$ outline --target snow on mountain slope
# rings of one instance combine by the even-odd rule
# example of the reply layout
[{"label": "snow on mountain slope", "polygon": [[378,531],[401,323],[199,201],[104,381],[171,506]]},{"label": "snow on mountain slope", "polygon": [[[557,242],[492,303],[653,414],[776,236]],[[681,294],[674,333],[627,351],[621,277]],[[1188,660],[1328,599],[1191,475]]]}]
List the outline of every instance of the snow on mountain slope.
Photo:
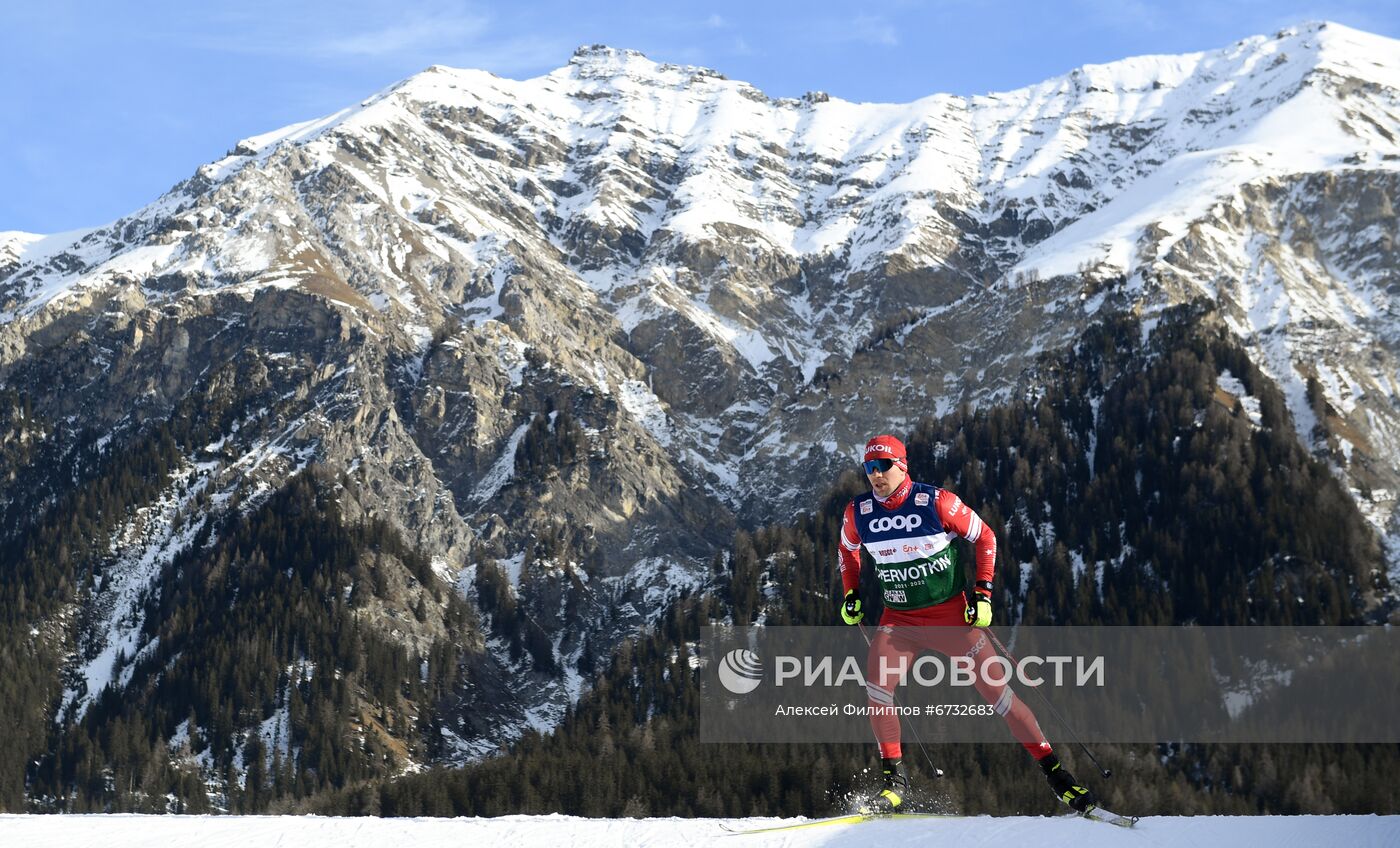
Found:
[{"label": "snow on mountain slope", "polygon": [[23,257],[30,246],[45,237],[41,235],[19,231],[0,231],[0,269],[8,268],[11,264],[16,263]]},{"label": "snow on mountain slope", "polygon": [[105,848],[134,848],[159,842],[194,843],[211,848],[287,842],[308,848],[347,848],[393,846],[424,848],[480,844],[600,846],[744,845],[793,847],[849,844],[852,839],[888,846],[924,846],[931,842],[963,846],[1002,846],[1018,844],[1072,844],[1081,848],[1116,846],[1228,845],[1232,848],[1309,848],[1320,845],[1346,845],[1350,848],[1382,848],[1400,841],[1400,816],[1146,817],[1131,831],[1072,817],[981,817],[923,820],[889,820],[742,835],[729,831],[800,823],[791,819],[588,819],[558,815],[447,819],[202,816],[70,815],[65,816],[0,816],[0,834],[10,843],[35,848],[99,845]]},{"label": "snow on mountain slope", "polygon": [[[188,211],[179,219],[206,237],[170,250],[115,246],[134,255],[117,263],[75,248],[68,262],[24,287],[30,309],[55,293],[40,283],[203,272],[215,284],[282,283],[322,270],[317,243],[286,231],[315,231],[314,223],[275,182],[257,178],[279,151],[300,148],[309,159],[298,167],[343,172],[368,206],[354,231],[376,255],[377,287],[354,286],[378,309],[393,303],[431,322],[408,274],[455,259],[483,274],[511,260],[501,238],[538,253],[555,247],[568,261],[577,284],[596,290],[629,334],[640,321],[674,315],[759,375],[775,360],[796,365],[807,380],[830,354],[846,355],[869,324],[861,300],[817,290],[795,298],[774,284],[808,273],[801,263],[828,256],[849,276],[900,256],[904,266],[937,267],[968,253],[951,214],[1016,223],[1010,236],[988,234],[993,261],[980,273],[1035,270],[1045,277],[1102,262],[1130,273],[1135,236],[1151,223],[1176,233],[1223,192],[1258,176],[1324,169],[1364,152],[1373,167],[1394,168],[1395,42],[1333,25],[1312,25],[1208,53],[1132,59],[1085,68],[1018,92],[968,99],[937,95],[908,104],[853,104],[823,96],[781,101],[705,69],[656,63],[637,53],[598,47],[581,49],[567,67],[525,82],[437,66],[339,113],[244,140],[170,201],[185,210],[195,191],[240,176],[279,208],[266,219]],[[733,258],[703,245],[734,243],[772,258],[749,273],[715,274],[715,263]],[[1318,91],[1321,77],[1343,81],[1347,91]],[[394,218],[369,215],[376,205]],[[369,223],[389,230],[376,239]]]},{"label": "snow on mountain slope", "polygon": [[64,693],[61,711],[71,708],[79,718],[109,681],[123,687],[131,676],[133,664],[155,645],[141,641],[144,595],[161,574],[162,565],[177,553],[189,547],[201,525],[187,522],[182,528],[175,520],[178,510],[187,509],[209,482],[198,475],[201,469],[190,467],[175,473],[172,483],[153,506],[141,509],[118,529],[110,545],[112,554],[121,554],[126,561],[112,563],[94,587],[90,604],[92,621],[85,626],[70,674],[70,688]]},{"label": "snow on mountain slope", "polygon": [[[1142,229],[1154,224],[1176,233],[1238,187],[1254,180],[1349,167],[1400,171],[1400,140],[1392,131],[1400,108],[1400,43],[1331,23],[1284,31],[1274,38],[1252,37],[1222,51],[1171,57],[1146,57],[1109,65],[1087,66],[1064,78],[1005,96],[988,98],[988,114],[1008,116],[1019,106],[1021,119],[999,124],[984,148],[994,155],[992,171],[1012,198],[1042,195],[1050,170],[1066,161],[1098,167],[1083,174],[1105,204],[1029,250],[1015,269],[1050,276],[1074,273],[1082,263],[1104,263],[1129,274],[1141,260],[1133,251]],[[1091,123],[1122,126],[1146,134],[1151,141],[1124,158],[1110,150],[1090,149]],[[1007,164],[1006,148],[1015,150],[1029,112],[1034,125],[1054,129],[1051,137]]]}]

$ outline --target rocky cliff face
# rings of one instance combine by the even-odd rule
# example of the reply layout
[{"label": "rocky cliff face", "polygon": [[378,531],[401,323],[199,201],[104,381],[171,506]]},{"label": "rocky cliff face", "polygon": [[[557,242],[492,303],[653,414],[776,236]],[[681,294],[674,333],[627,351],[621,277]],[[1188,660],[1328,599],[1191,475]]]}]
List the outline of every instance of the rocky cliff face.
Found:
[{"label": "rocky cliff face", "polygon": [[[802,510],[872,432],[908,430],[919,418],[1022,391],[1028,364],[1070,342],[1094,316],[1127,309],[1146,316],[1185,299],[1211,299],[1288,395],[1301,440],[1328,455],[1381,532],[1394,531],[1400,481],[1395,195],[1400,164],[1400,61],[1396,42],[1321,23],[1244,41],[1219,51],[1088,66],[1021,91],[970,99],[937,95],[907,105],[854,104],[819,95],[780,100],[706,69],[656,63],[634,52],[584,47],[559,71],[526,82],[436,66],[338,114],[245,140],[149,206],[102,228],[54,236],[0,235],[0,380],[31,403],[50,451],[15,453],[0,507],[65,485],[34,460],[112,449],[192,399],[223,397],[222,433],[188,457],[183,485],[208,493],[193,521],[216,521],[232,504],[258,500],[312,462],[344,477],[344,515],[388,519],[470,598],[477,591],[477,563],[493,559],[553,642],[559,669],[551,677],[499,665],[509,727],[548,726],[583,684],[574,668],[587,643],[600,649],[645,621],[665,597],[701,582],[708,558],[737,528]],[[195,538],[170,528],[154,547],[113,539],[114,556],[153,567]],[[460,740],[457,756],[491,748],[481,729]],[[83,603],[112,605],[100,587]]]}]

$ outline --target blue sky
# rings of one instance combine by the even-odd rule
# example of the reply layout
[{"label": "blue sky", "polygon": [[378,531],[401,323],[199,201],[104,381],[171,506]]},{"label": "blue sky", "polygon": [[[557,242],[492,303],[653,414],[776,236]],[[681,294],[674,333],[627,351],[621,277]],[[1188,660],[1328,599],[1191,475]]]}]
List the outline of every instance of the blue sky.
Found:
[{"label": "blue sky", "polygon": [[1298,22],[1325,19],[1400,39],[1400,4],[1321,0],[1190,0],[930,1],[812,2],[610,3],[593,8],[573,0],[520,0],[509,3],[402,0],[398,2],[261,0],[121,3],[14,0],[0,5],[0,76],[5,92],[0,117],[0,229],[49,233],[106,223],[153,200],[204,162],[219,158],[241,138],[335,111],[435,63],[487,69],[514,79],[534,76],[562,66],[579,44],[600,43],[641,50],[656,60],[709,66],[779,97],[820,89],[850,100],[903,102],[937,92],[971,95],[1020,87],[1083,65],[1148,53],[1176,53],[1210,49]]}]

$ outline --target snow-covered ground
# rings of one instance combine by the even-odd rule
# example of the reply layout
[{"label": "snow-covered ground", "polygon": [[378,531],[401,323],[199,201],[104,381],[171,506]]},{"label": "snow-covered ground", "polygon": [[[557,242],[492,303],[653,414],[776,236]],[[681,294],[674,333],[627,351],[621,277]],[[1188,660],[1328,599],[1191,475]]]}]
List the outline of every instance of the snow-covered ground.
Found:
[{"label": "snow-covered ground", "polygon": [[131,848],[155,845],[197,845],[201,848],[294,845],[298,848],[343,848],[399,846],[457,848],[470,845],[551,846],[668,846],[675,845],[786,846],[850,845],[852,839],[888,847],[942,844],[959,846],[1072,845],[1081,848],[1100,846],[1212,846],[1284,848],[1333,845],[1361,848],[1400,845],[1400,816],[1194,817],[1146,817],[1131,831],[1072,817],[982,817],[868,822],[739,835],[726,830],[766,827],[801,821],[773,819],[589,819],[561,816],[515,816],[487,819],[396,819],[297,817],[197,817],[112,815],[108,816],[0,816],[0,844],[30,848]]}]

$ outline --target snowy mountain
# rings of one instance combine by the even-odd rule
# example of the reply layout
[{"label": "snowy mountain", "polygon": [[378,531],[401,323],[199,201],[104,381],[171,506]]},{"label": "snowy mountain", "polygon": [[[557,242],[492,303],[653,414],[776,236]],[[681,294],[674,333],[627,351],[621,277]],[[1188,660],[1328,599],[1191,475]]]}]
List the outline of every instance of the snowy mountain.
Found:
[{"label": "snowy mountain", "polygon": [[[448,760],[483,754],[530,726],[550,728],[585,684],[577,666],[704,581],[708,560],[735,530],[804,510],[874,431],[905,432],[923,417],[1024,392],[1037,358],[1065,348],[1095,317],[1127,311],[1147,318],[1185,300],[1206,299],[1287,395],[1300,440],[1330,461],[1380,533],[1400,530],[1400,412],[1396,197],[1400,186],[1400,51],[1396,42],[1330,24],[1308,24],[1211,52],[1091,65],[1019,91],[973,98],[935,95],[907,104],[854,104],[819,93],[779,100],[708,69],[658,63],[632,51],[586,46],[558,71],[525,81],[436,66],[333,115],[246,139],[148,206],[104,227],[47,237],[0,232],[0,387],[24,400],[10,419],[0,509],[21,516],[27,503],[57,503],[82,475],[75,462],[114,456],[181,414],[200,421],[169,484],[109,532],[102,575],[65,607],[66,707],[79,715],[107,682],[124,686],[150,644],[149,589],[178,554],[216,543],[220,521],[250,514],[299,471],[313,465],[337,477],[336,504],[348,522],[382,518],[431,559],[434,572],[476,603],[491,560],[544,640],[534,660],[489,659],[499,726],[447,729]],[[442,601],[416,627],[381,618],[387,637],[420,648],[447,630]],[[472,639],[497,655],[492,612]],[[417,594],[387,604],[407,610]]]}]

